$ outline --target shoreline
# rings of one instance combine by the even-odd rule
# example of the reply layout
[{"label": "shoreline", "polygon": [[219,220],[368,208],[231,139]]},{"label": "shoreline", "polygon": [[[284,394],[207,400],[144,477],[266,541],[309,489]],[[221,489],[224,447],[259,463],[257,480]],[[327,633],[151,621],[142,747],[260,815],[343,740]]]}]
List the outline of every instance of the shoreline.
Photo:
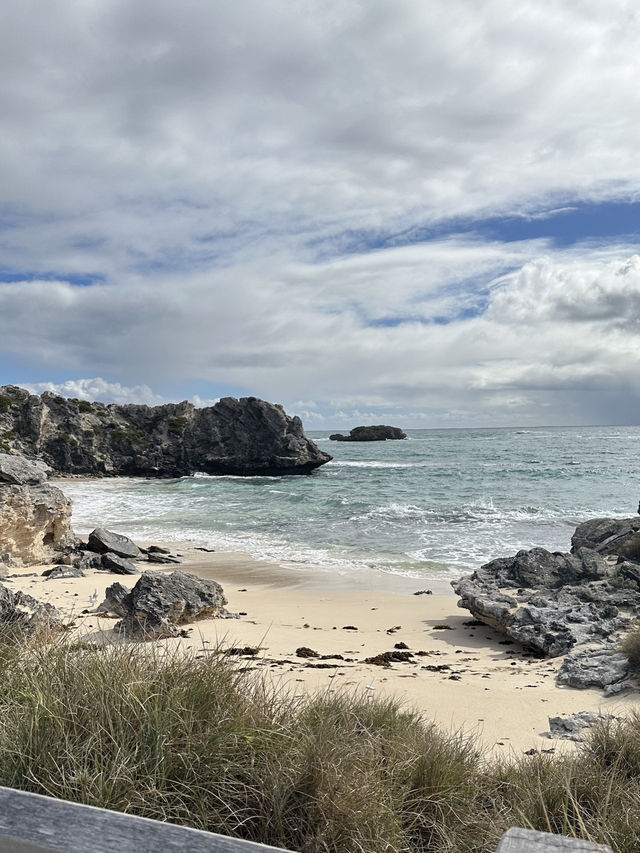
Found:
[{"label": "shoreline", "polygon": [[[322,691],[353,691],[381,698],[392,698],[448,731],[475,737],[491,753],[517,757],[527,750],[572,750],[575,743],[540,736],[549,729],[548,718],[587,710],[623,716],[636,706],[637,694],[630,692],[607,698],[599,691],[556,687],[554,678],[562,658],[539,658],[486,625],[474,623],[470,612],[457,607],[458,598],[446,583],[423,582],[397,576],[368,579],[369,585],[327,570],[297,572],[290,566],[258,562],[241,552],[199,552],[193,543],[162,543],[181,556],[181,565],[163,566],[137,564],[147,570],[188,572],[220,582],[228,601],[227,609],[238,618],[202,620],[185,626],[188,638],[158,641],[170,649],[188,649],[199,655],[214,653],[220,647],[259,648],[257,655],[234,657],[240,667],[299,697]],[[85,642],[113,642],[113,620],[91,613],[90,597],[95,590],[101,603],[106,587],[118,581],[131,588],[139,578],[92,570],[83,578],[48,580],[40,575],[44,567],[14,569],[7,585],[55,605],[74,626],[70,634]],[[413,655],[409,660],[379,667],[365,659],[393,651],[398,643]],[[320,656],[342,655],[342,659],[298,656],[295,652],[305,646]],[[434,594],[413,594],[428,587]]]}]

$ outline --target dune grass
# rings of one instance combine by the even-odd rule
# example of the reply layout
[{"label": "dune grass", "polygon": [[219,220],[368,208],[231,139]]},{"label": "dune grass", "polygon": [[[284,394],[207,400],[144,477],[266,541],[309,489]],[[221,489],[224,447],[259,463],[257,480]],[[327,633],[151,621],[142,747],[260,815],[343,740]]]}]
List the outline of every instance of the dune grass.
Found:
[{"label": "dune grass", "polygon": [[392,702],[355,695],[326,694],[302,702],[241,673],[223,654],[164,653],[149,646],[117,646],[93,650],[63,643],[43,646],[0,642],[0,784],[43,794],[254,840],[306,853],[406,853],[425,850],[440,853],[493,853],[502,833],[513,824],[606,842],[620,853],[640,850],[640,717],[600,726],[577,754],[564,756],[535,755],[509,761],[489,760],[471,739],[446,733]]}]

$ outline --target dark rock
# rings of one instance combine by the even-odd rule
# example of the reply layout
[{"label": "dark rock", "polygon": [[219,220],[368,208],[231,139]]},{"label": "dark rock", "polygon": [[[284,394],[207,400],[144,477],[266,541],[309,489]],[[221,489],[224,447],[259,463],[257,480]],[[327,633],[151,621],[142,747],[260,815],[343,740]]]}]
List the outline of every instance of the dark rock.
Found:
[{"label": "dark rock", "polygon": [[147,560],[152,563],[159,564],[180,564],[181,560],[176,557],[169,555],[168,552],[164,554],[152,552],[147,553]]},{"label": "dark rock", "polygon": [[[627,655],[617,651],[617,646],[608,645],[598,648],[585,648],[579,649],[566,656],[557,678],[557,682],[561,685],[582,689],[590,687],[608,688],[624,682],[630,671],[630,663]],[[618,692],[610,689],[610,693]]]},{"label": "dark rock", "polygon": [[111,611],[124,618],[115,627],[116,632],[135,639],[147,640],[178,636],[180,632],[177,626],[200,619],[229,615],[223,606],[227,603],[221,586],[214,581],[201,579],[194,575],[178,571],[167,574],[147,571],[138,581],[130,592],[120,584],[114,584],[107,589],[105,601],[99,609]]},{"label": "dark rock", "polygon": [[42,576],[46,577],[50,580],[61,579],[85,577],[84,571],[76,567],[64,565],[58,565],[42,572]]},{"label": "dark rock", "polygon": [[106,553],[101,556],[102,569],[103,568],[113,573],[124,575],[136,575],[140,574],[140,570],[130,561],[111,553]]},{"label": "dark rock", "polygon": [[102,555],[94,552],[89,552],[83,551],[74,559],[72,564],[77,568],[85,572],[94,569],[103,569]]},{"label": "dark rock", "polygon": [[0,583],[0,625],[28,636],[43,632],[57,632],[63,629],[62,617],[58,610],[50,604],[41,602],[20,591],[14,592]]},{"label": "dark rock", "polygon": [[572,538],[572,552],[577,551],[581,546],[591,548],[604,555],[618,555],[631,560],[640,560],[640,518],[633,517],[624,519],[612,519],[608,518],[588,520],[577,527]]},{"label": "dark rock", "polygon": [[13,452],[40,459],[58,472],[74,474],[178,477],[195,473],[254,475],[306,474],[332,459],[305,436],[300,418],[287,416],[283,408],[252,397],[240,399],[224,398],[211,407],[199,409],[187,402],[154,407],[139,405],[108,405],[65,399],[49,392],[36,396],[14,386],[2,386],[0,395],[9,402],[0,412],[0,434],[13,436],[7,442]]},{"label": "dark rock", "polygon": [[164,548],[160,546],[151,545],[145,550],[149,554],[162,554],[166,555],[170,554],[169,549]]},{"label": "dark rock", "polygon": [[108,531],[104,528],[97,528],[89,535],[88,544],[89,549],[99,553],[105,553],[109,552],[123,558],[136,558],[140,556],[140,551],[136,544],[126,536]]},{"label": "dark rock", "polygon": [[373,441],[396,440],[407,439],[406,434],[400,428],[383,425],[374,425],[370,426],[359,426],[351,429],[349,435],[337,434],[330,434],[330,440],[341,441]]},{"label": "dark rock", "polygon": [[46,482],[47,476],[48,466],[42,462],[35,460],[30,460],[18,455],[11,455],[4,453],[0,453],[0,483],[15,485],[41,485]]},{"label": "dark rock", "polygon": [[231,647],[224,650],[223,654],[230,656],[238,656],[253,657],[257,656],[262,649],[261,647],[244,646],[246,647]]}]

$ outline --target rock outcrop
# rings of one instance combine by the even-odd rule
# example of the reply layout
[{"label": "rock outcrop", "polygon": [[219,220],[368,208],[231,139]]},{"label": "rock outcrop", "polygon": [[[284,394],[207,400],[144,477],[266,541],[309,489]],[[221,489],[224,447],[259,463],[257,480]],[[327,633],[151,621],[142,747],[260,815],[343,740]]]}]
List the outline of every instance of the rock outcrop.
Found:
[{"label": "rock outcrop", "polygon": [[59,632],[63,626],[61,615],[58,610],[49,604],[38,601],[27,594],[20,591],[14,592],[0,583],[0,625],[3,630],[14,630],[25,636],[30,636],[42,632]]},{"label": "rock outcrop", "polygon": [[58,473],[65,474],[177,477],[196,473],[250,475],[305,474],[332,459],[305,436],[300,418],[287,416],[283,408],[255,398],[224,398],[211,407],[197,409],[189,402],[153,407],[141,405],[110,405],[63,398],[49,392],[37,396],[15,386],[1,386],[0,391],[0,450],[41,460]]},{"label": "rock outcrop", "polygon": [[618,519],[602,518],[586,521],[577,527],[572,538],[572,553],[582,547],[592,548],[600,554],[621,556],[631,560],[640,560],[640,515],[632,518]]},{"label": "rock outcrop", "polygon": [[354,442],[359,441],[361,442],[372,441],[397,440],[406,439],[407,435],[400,428],[391,426],[381,425],[374,425],[370,426],[359,426],[352,429],[348,435],[344,435],[338,433],[330,435],[330,440]]},{"label": "rock outcrop", "polygon": [[71,530],[71,503],[60,490],[45,483],[46,477],[46,467],[42,463],[24,459],[14,455],[0,454],[0,566],[27,565],[48,562],[59,553],[67,551],[73,546],[75,539]]},{"label": "rock outcrop", "polygon": [[177,626],[203,618],[224,617],[229,615],[223,606],[228,603],[221,586],[215,581],[202,579],[190,573],[175,571],[170,574],[146,571],[130,592],[118,582],[107,588],[105,600],[98,610],[111,611],[123,619],[115,625],[115,631],[128,638],[142,640],[149,640],[180,636],[180,630]]},{"label": "rock outcrop", "polygon": [[[588,522],[578,528],[574,537],[574,553],[551,553],[541,548],[518,552],[515,556],[491,561],[472,574],[452,583],[454,589],[461,597],[458,605],[469,610],[474,616],[542,655],[555,656],[566,655],[558,676],[558,683],[574,687],[600,686],[609,694],[617,692],[627,686],[631,668],[627,656],[619,652],[618,642],[640,613],[640,565],[625,558],[631,532],[612,540],[610,525]],[[607,557],[590,547],[586,547],[585,542],[596,546],[606,542]],[[616,561],[614,547],[623,552]]]}]

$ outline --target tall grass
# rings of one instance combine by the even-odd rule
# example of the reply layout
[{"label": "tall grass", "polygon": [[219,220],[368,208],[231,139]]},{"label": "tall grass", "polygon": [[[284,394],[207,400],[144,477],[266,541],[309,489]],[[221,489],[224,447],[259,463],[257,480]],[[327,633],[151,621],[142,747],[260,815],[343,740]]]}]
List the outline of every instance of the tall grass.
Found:
[{"label": "tall grass", "polygon": [[495,850],[500,835],[513,824],[608,842],[620,853],[640,850],[640,717],[599,727],[582,750],[571,756],[536,755],[512,761],[490,761],[471,739],[450,735],[392,702],[354,695],[327,694],[302,702],[240,673],[223,654],[168,654],[131,645],[90,650],[66,644],[42,646],[0,642],[0,784],[268,843],[306,853],[407,853],[411,852],[484,853]]}]

